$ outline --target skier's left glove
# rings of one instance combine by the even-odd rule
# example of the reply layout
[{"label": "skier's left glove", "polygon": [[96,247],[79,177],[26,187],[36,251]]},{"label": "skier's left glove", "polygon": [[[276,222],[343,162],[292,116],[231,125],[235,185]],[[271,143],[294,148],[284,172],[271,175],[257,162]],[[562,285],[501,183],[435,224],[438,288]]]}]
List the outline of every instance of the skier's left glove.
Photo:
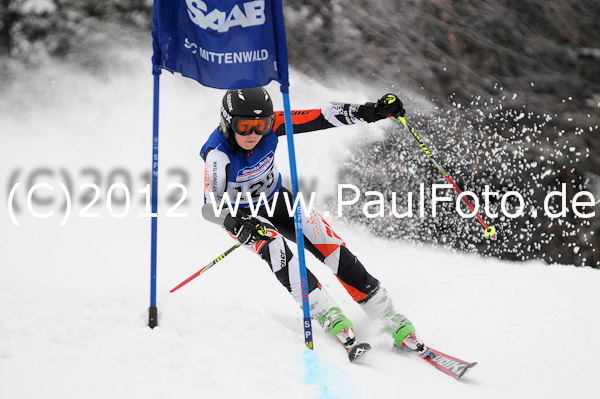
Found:
[{"label": "skier's left glove", "polygon": [[357,114],[358,117],[368,122],[373,122],[390,117],[396,118],[404,116],[406,112],[403,103],[396,95],[389,93],[380,98],[376,103],[368,102],[359,107]]},{"label": "skier's left glove", "polygon": [[[272,238],[268,236],[266,226],[257,219],[253,217],[245,215],[235,219],[235,225],[229,221],[230,223],[225,222],[225,226],[228,231],[233,234],[240,243],[251,245],[263,240],[268,242],[272,240]],[[230,215],[227,216],[233,219]]]}]

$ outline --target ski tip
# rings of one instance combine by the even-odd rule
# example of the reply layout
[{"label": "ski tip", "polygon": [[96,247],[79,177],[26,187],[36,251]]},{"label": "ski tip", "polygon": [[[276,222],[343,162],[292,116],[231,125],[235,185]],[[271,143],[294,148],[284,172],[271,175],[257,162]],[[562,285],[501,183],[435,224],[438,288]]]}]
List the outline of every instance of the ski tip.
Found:
[{"label": "ski tip", "polygon": [[462,378],[467,372],[478,364],[477,362],[472,362],[474,363],[470,363],[467,367],[464,368],[460,374],[455,378],[458,380]]},{"label": "ski tip", "polygon": [[352,348],[348,353],[349,360],[352,362],[354,361],[363,355],[367,352],[373,348],[367,343],[360,343],[352,347]]}]

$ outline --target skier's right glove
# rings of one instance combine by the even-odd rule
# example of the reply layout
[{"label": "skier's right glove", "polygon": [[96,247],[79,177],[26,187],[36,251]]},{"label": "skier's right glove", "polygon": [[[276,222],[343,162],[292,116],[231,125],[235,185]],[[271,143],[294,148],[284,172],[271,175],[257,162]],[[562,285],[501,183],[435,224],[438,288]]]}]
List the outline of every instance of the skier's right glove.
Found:
[{"label": "skier's right glove", "polygon": [[[234,218],[228,215],[229,221],[226,221],[225,226],[229,232],[236,236],[236,239],[242,244],[252,245],[262,240],[269,242],[273,239],[267,235],[267,231],[266,226],[257,219],[253,217],[244,215],[237,218]],[[235,220],[235,225],[233,225],[231,218]]]}]

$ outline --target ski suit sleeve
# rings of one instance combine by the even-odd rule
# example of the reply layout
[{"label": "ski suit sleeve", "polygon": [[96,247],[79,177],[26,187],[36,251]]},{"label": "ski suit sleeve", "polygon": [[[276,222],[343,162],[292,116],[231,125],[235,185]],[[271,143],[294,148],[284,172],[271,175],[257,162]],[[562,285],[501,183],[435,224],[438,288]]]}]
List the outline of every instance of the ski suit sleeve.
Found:
[{"label": "ski suit sleeve", "polygon": [[213,149],[207,153],[205,161],[204,190],[205,203],[202,208],[203,217],[207,220],[216,224],[223,225],[226,217],[229,213],[229,209],[225,206],[219,214],[215,214],[215,209],[218,209],[223,200],[223,196],[227,189],[227,177],[230,165],[230,161],[228,157],[224,152]]},{"label": "ski suit sleeve", "polygon": [[[300,110],[292,111],[292,122],[294,130],[294,134],[320,130],[329,128],[354,124],[368,121],[364,116],[364,105],[350,104],[333,104],[329,106],[321,109]],[[285,130],[284,115],[283,111],[274,112],[275,118],[273,129],[277,136],[281,136],[285,135]]]}]

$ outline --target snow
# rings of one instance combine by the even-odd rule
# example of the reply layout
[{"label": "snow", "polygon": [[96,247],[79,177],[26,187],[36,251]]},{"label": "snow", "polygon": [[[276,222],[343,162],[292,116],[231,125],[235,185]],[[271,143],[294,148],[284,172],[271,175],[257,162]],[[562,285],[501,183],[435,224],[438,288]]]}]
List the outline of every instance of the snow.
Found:
[{"label": "snow", "polygon": [[[165,72],[161,78],[160,198],[167,196],[167,184],[179,181],[177,175],[167,173],[178,166],[187,172],[189,196],[180,210],[189,214],[187,218],[166,218],[163,205],[159,222],[158,267],[159,328],[146,328],[149,290],[149,220],[137,215],[144,212],[141,175],[150,168],[152,87],[148,53],[129,52],[129,68],[102,79],[63,65],[48,66],[42,76],[23,75],[0,101],[0,176],[7,198],[12,176],[24,184],[41,168],[48,172],[35,181],[55,183],[71,180],[75,210],[63,228],[61,190],[39,192],[39,197],[54,201],[53,206],[37,204],[39,212],[55,208],[55,216],[41,220],[25,214],[26,194],[22,189],[15,195],[21,227],[16,227],[5,212],[0,212],[0,305],[0,398],[156,398],[173,397],[324,398],[417,397],[422,398],[589,397],[599,390],[597,358],[600,353],[600,310],[600,272],[596,269],[546,265],[539,262],[510,263],[367,236],[360,228],[331,217],[330,222],[372,274],[383,282],[400,312],[408,315],[427,344],[451,355],[480,364],[458,383],[418,358],[390,351],[390,338],[379,333],[379,324],[369,321],[326,268],[308,255],[309,265],[354,323],[359,338],[375,347],[358,365],[348,362],[344,350],[315,324],[315,351],[304,350],[300,310],[259,258],[240,249],[175,294],[167,292],[233,243],[219,228],[203,221],[200,215],[203,165],[197,151],[217,123],[221,93]],[[357,139],[376,140],[382,132],[372,124],[296,136],[298,166],[305,181],[317,180],[319,194],[334,192],[336,155],[345,156],[345,144]],[[323,86],[294,73],[291,90],[293,108],[324,106],[330,101],[367,101],[361,90]],[[118,168],[131,177],[132,210],[121,220],[108,215],[105,193]],[[101,218],[77,217],[86,202],[78,185],[99,180],[102,191],[101,201],[91,209]],[[287,174],[286,144],[282,142],[278,151],[280,169]],[[277,98],[278,88],[273,85],[269,90]]]}]

